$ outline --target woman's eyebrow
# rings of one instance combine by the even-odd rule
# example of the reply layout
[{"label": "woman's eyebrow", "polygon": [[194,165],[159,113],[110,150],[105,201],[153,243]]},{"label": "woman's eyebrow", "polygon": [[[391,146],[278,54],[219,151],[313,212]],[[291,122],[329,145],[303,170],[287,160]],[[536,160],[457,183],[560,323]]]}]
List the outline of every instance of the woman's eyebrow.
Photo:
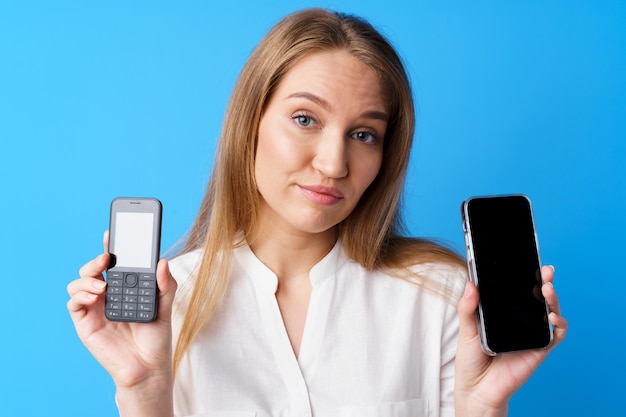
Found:
[{"label": "woman's eyebrow", "polygon": [[367,111],[362,115],[364,118],[371,119],[380,120],[384,121],[388,123],[389,117],[385,112],[377,111]]},{"label": "woman's eyebrow", "polygon": [[291,94],[286,98],[300,98],[309,100],[317,104],[322,107],[326,110],[330,110],[331,108],[330,103],[322,98],[312,93],[308,92],[296,92]]},{"label": "woman's eyebrow", "polygon": [[[331,107],[330,103],[321,97],[309,92],[296,92],[291,94],[286,98],[298,98],[305,99],[311,101],[325,109],[325,110],[330,111]],[[385,112],[373,110],[371,111],[367,111],[362,115],[364,118],[380,120],[387,122],[389,120],[389,116]]]}]

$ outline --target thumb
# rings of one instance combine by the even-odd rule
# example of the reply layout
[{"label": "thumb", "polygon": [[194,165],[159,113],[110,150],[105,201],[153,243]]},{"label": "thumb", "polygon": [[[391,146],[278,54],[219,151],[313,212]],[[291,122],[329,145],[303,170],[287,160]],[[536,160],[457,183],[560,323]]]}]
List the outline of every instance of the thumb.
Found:
[{"label": "thumb", "polygon": [[157,268],[157,282],[159,290],[159,316],[169,318],[171,316],[172,306],[177,288],[177,283],[171,274],[168,261],[165,258],[159,261]]},{"label": "thumb", "polygon": [[478,305],[479,297],[478,290],[473,282],[470,281],[466,282],[464,293],[457,305],[457,309],[459,318],[459,336],[460,340],[469,340],[478,336],[478,332],[475,313]]}]

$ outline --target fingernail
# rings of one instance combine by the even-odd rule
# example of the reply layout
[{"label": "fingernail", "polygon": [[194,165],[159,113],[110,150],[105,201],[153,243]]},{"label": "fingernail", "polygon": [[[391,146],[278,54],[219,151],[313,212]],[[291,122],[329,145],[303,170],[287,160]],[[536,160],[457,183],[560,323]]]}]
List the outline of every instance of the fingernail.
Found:
[{"label": "fingernail", "polygon": [[92,284],[95,289],[100,290],[104,289],[105,285],[106,287],[106,282],[98,280],[92,282],[94,283]]},{"label": "fingernail", "polygon": [[549,321],[552,326],[555,326],[555,321],[559,320],[558,319],[558,315],[554,312],[550,312],[548,316]]}]

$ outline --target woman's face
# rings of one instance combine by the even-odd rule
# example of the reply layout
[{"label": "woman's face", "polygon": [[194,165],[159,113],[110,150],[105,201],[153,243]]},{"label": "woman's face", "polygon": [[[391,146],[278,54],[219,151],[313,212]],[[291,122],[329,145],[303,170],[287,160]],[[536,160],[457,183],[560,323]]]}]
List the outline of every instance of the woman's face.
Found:
[{"label": "woman's face", "polygon": [[302,59],[285,75],[269,101],[260,121],[255,161],[255,173],[258,189],[262,197],[260,218],[261,222],[293,232],[316,233],[327,231],[345,219],[352,211],[362,195],[378,174],[381,165],[385,133],[388,121],[388,113],[381,81],[377,73],[344,50],[334,50],[311,54]]}]

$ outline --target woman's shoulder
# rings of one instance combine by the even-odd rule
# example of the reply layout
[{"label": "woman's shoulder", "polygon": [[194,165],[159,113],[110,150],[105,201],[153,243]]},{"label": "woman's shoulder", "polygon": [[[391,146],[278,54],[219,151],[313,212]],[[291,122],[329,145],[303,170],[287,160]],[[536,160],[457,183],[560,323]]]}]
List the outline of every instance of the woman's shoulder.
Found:
[{"label": "woman's shoulder", "polygon": [[177,282],[179,286],[188,280],[197,270],[201,262],[203,253],[201,249],[197,249],[192,251],[180,254],[169,260],[170,271],[172,275]]},{"label": "woman's shoulder", "polygon": [[424,279],[446,288],[453,293],[455,299],[459,297],[463,290],[468,277],[467,267],[462,265],[443,262],[429,262],[427,263],[420,263],[413,265],[409,268],[412,276]]},{"label": "woman's shoulder", "polygon": [[402,237],[395,240],[390,246],[382,270],[387,274],[423,288],[455,304],[462,294],[468,275],[467,266],[464,259],[457,253],[442,243],[427,239]]}]

